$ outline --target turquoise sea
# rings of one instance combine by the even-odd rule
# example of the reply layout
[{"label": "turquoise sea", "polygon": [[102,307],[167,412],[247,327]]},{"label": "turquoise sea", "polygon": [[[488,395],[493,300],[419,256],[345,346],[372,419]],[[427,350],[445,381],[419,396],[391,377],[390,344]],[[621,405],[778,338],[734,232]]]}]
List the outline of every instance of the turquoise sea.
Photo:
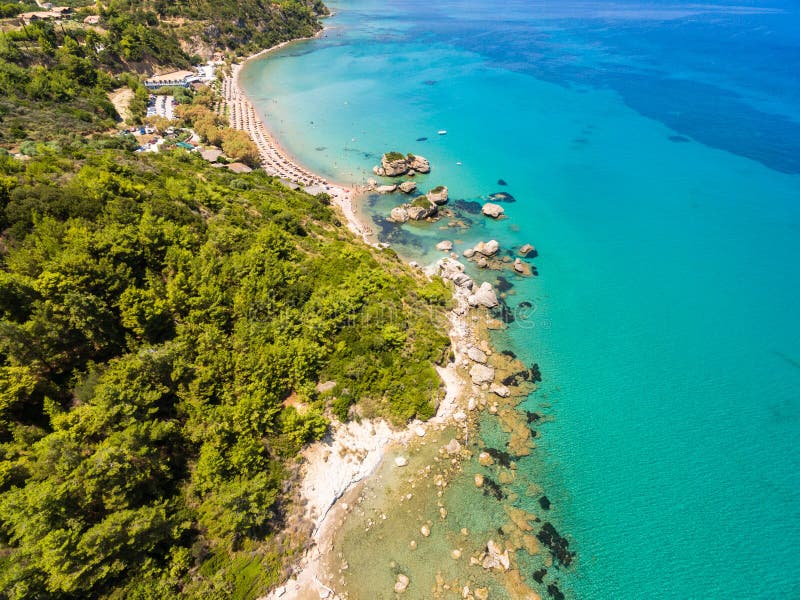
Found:
[{"label": "turquoise sea", "polygon": [[[283,145],[309,168],[345,183],[363,183],[385,150],[424,154],[434,166],[420,187],[449,186],[451,200],[484,201],[491,193],[508,192],[517,201],[503,204],[509,218],[495,223],[465,212],[473,226],[455,240],[458,253],[482,239],[496,238],[506,250],[530,241],[539,249],[538,278],[511,277],[506,303],[514,321],[494,341],[541,368],[543,381],[525,407],[547,414],[534,455],[522,462],[553,502],[547,516],[569,540],[578,560],[547,575],[570,598],[800,598],[800,153],[800,6],[784,0],[694,4],[591,0],[577,2],[444,0],[342,0],[328,3],[336,12],[324,37],[293,45],[247,66],[243,84]],[[381,220],[400,198],[384,196],[365,207],[381,234],[407,256],[428,263],[438,258],[434,243],[454,236],[435,225],[392,226]],[[497,273],[483,272],[477,276],[495,282]]]}]

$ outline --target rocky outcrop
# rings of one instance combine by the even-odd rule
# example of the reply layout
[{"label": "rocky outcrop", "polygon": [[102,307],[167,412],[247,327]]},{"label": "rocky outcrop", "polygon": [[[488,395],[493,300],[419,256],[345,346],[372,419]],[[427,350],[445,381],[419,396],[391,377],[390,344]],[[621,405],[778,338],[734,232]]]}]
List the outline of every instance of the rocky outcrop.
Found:
[{"label": "rocky outcrop", "polygon": [[498,396],[503,398],[507,398],[510,394],[509,388],[504,385],[492,384],[490,391]]},{"label": "rocky outcrop", "polygon": [[381,185],[376,188],[377,192],[382,194],[395,192],[397,189],[397,185]]},{"label": "rocky outcrop", "polygon": [[478,348],[473,346],[467,350],[467,355],[472,361],[483,364],[487,362],[487,355],[482,350]]},{"label": "rocky outcrop", "polygon": [[527,264],[523,262],[520,258],[516,258],[513,264],[514,271],[523,275],[527,276],[531,275],[531,267]]},{"label": "rocky outcrop", "polygon": [[426,174],[430,172],[431,168],[428,160],[421,156],[416,155],[409,155],[409,167],[418,173]]},{"label": "rocky outcrop", "polygon": [[428,215],[428,210],[420,206],[410,205],[406,209],[410,219],[413,220],[421,220],[425,219]]},{"label": "rocky outcrop", "polygon": [[495,373],[494,368],[480,364],[474,364],[470,370],[470,377],[473,383],[477,385],[480,385],[484,383],[491,383],[494,379]]},{"label": "rocky outcrop", "polygon": [[533,245],[529,244],[524,244],[518,251],[521,256],[526,256],[531,255],[531,257],[536,257],[538,253],[537,253],[536,249]]},{"label": "rocky outcrop", "polygon": [[474,253],[478,253],[488,257],[496,254],[499,250],[499,243],[495,240],[491,240],[487,242],[479,242],[474,248]]},{"label": "rocky outcrop", "polygon": [[390,220],[399,223],[404,223],[409,220],[423,220],[429,217],[436,215],[438,208],[436,204],[430,202],[426,196],[419,196],[410,203],[403,204],[397,207],[393,208],[390,214]]},{"label": "rocky outcrop", "polygon": [[407,174],[426,173],[430,172],[430,164],[424,157],[412,155],[413,154],[404,155],[398,152],[389,152],[382,155],[380,166],[373,167],[373,171],[376,175],[384,177],[395,177]]},{"label": "rocky outcrop", "polygon": [[474,307],[481,307],[492,308],[498,306],[499,302],[491,284],[485,281],[483,284],[468,297],[468,303]]},{"label": "rocky outcrop", "polygon": [[373,172],[379,176],[392,177],[403,175],[408,172],[410,168],[408,158],[399,152],[389,152],[382,155],[381,161],[381,165],[373,168]]},{"label": "rocky outcrop", "polygon": [[409,214],[405,207],[406,206],[398,206],[393,208],[390,214],[390,220],[397,223],[406,223],[409,219]]},{"label": "rocky outcrop", "polygon": [[487,203],[482,206],[481,212],[486,216],[497,219],[504,214],[504,209],[500,205],[492,203]]},{"label": "rocky outcrop", "polygon": [[416,182],[412,181],[405,181],[400,183],[398,187],[399,190],[404,193],[409,194],[413,193],[417,188]]},{"label": "rocky outcrop", "polygon": [[437,270],[442,278],[451,281],[459,288],[461,288],[463,294],[471,290],[474,284],[471,278],[464,273],[464,266],[456,260],[449,258],[442,258],[437,264]]},{"label": "rocky outcrop", "polygon": [[442,205],[448,203],[448,188],[445,186],[439,186],[434,188],[427,193],[427,196],[430,201],[438,205]]},{"label": "rocky outcrop", "polygon": [[510,558],[508,550],[507,548],[504,552],[502,546],[496,543],[492,540],[489,540],[487,546],[487,551],[481,555],[481,564],[483,568],[488,570],[493,569],[499,571],[507,571],[510,567]]}]

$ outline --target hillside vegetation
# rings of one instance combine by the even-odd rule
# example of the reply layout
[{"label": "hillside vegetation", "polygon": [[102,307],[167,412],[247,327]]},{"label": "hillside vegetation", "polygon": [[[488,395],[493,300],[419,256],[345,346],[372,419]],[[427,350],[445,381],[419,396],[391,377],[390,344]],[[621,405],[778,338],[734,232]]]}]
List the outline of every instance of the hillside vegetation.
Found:
[{"label": "hillside vegetation", "polygon": [[[245,55],[283,41],[311,35],[321,28],[317,17],[327,11],[320,2],[305,3],[294,0],[260,0],[126,1],[117,0],[100,6],[85,2],[64,2],[75,9],[74,15],[63,22],[35,22],[25,25],[15,18],[3,20],[0,36],[0,146],[10,147],[28,140],[36,142],[53,141],[61,145],[74,145],[87,136],[108,131],[119,117],[106,95],[114,88],[127,85],[136,92],[140,108],[148,95],[139,79],[154,72],[186,67],[202,58],[189,55],[193,48],[201,47],[211,52]],[[9,5],[8,10],[0,10],[0,15],[14,16],[19,9],[36,10],[36,5]],[[99,26],[83,25],[83,17],[99,13]]]},{"label": "hillside vegetation", "polygon": [[[443,311],[450,295],[441,283],[410,275],[390,250],[379,253],[353,243],[337,222],[325,199],[286,189],[259,171],[243,176],[212,168],[184,151],[144,158],[121,151],[97,151],[79,158],[44,151],[27,162],[0,156],[0,202],[4,234],[0,259],[0,595],[9,598],[252,598],[277,580],[284,562],[303,540],[282,531],[293,460],[302,445],[324,435],[331,416],[383,415],[398,423],[431,415],[442,391],[433,365],[448,360]],[[332,391],[317,393],[318,382],[335,381]]]},{"label": "hillside vegetation", "polygon": [[[77,15],[66,22],[21,24],[12,17],[32,4],[2,5],[0,43],[0,599],[82,600],[253,599],[277,582],[308,539],[303,526],[288,526],[299,449],[326,434],[331,421],[383,416],[398,424],[432,415],[442,392],[434,366],[449,360],[445,313],[450,295],[442,282],[408,271],[390,250],[378,251],[354,242],[328,205],[328,198],[289,190],[259,169],[243,176],[213,167],[182,148],[149,155],[133,153],[137,142],[116,132],[117,115],[107,93],[127,87],[133,113],[142,115],[147,98],[141,74],[191,64],[186,50],[198,45],[230,54],[243,53],[316,31],[322,4],[281,0],[113,2],[102,6],[99,26],[84,26],[83,17],[99,9],[93,2],[73,2]],[[234,156],[249,149],[214,111],[219,98],[204,90],[186,95],[180,121]]]}]

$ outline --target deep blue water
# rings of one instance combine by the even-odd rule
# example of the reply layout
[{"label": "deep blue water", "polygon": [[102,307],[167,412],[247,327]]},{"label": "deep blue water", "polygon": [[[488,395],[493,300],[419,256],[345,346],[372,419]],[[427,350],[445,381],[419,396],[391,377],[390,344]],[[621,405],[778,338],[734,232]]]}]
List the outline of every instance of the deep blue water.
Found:
[{"label": "deep blue water", "polygon": [[[487,223],[479,217],[458,239],[434,225],[386,229],[407,254],[430,263],[437,255],[432,244],[449,235],[459,252],[479,239],[497,238],[507,250],[529,241],[539,248],[538,278],[513,277],[509,306],[533,302],[496,341],[541,366],[544,382],[527,406],[550,414],[534,457],[520,463],[544,485],[553,503],[551,515],[580,557],[572,569],[550,573],[575,598],[800,598],[800,270],[800,8],[791,2],[707,2],[702,5],[630,2],[444,1],[348,0],[331,4],[338,11],[325,38],[290,47],[245,69],[244,84],[287,148],[312,168],[340,180],[362,182],[382,151],[394,149],[426,155],[435,167],[421,187],[447,184],[454,198],[475,200],[501,190],[513,194],[517,202],[505,205],[509,220]],[[384,216],[396,199],[383,197],[370,211]]]}]

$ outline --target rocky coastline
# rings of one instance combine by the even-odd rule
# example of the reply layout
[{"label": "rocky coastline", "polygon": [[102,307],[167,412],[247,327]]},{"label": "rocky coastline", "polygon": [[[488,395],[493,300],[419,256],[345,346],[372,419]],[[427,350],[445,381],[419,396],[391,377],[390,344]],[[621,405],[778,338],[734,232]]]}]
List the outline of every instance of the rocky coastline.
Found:
[{"label": "rocky coastline", "polygon": [[[304,450],[294,527],[309,532],[310,544],[292,570],[290,579],[259,600],[348,597],[337,590],[343,582],[342,569],[332,568],[329,557],[339,530],[357,502],[363,485],[391,453],[398,453],[392,466],[402,470],[409,462],[405,454],[417,439],[455,429],[461,433],[439,448],[439,454],[449,458],[449,467],[437,475],[437,483],[443,490],[475,455],[470,448],[469,430],[476,431],[480,412],[496,415],[509,440],[505,451],[487,447],[477,455],[478,464],[492,473],[474,475],[474,485],[502,504],[510,522],[489,539],[473,541],[451,551],[452,559],[464,559],[488,572],[499,574],[510,597],[536,600],[541,597],[526,584],[516,553],[540,554],[546,547],[552,554],[546,564],[569,561],[568,542],[549,529],[534,534],[531,522],[540,522],[540,517],[513,507],[515,494],[505,488],[516,480],[516,459],[527,456],[535,446],[531,417],[515,408],[534,388],[539,368],[534,365],[530,367],[490,347],[488,331],[504,327],[504,322],[488,312],[505,306],[491,282],[475,282],[452,251],[453,243],[444,239],[436,248],[449,254],[427,269],[426,275],[450,282],[453,292],[453,305],[449,313],[453,362],[439,370],[446,393],[434,417],[425,423],[413,422],[399,432],[385,422],[364,420],[359,423],[333,424],[329,437]],[[304,185],[311,194],[318,188],[330,194],[352,232],[365,242],[384,247],[368,240],[371,229],[357,218],[354,206],[356,189],[335,185],[301,168],[274,140],[238,84],[239,66],[225,84],[233,115],[250,115],[234,123],[249,133],[260,148],[267,171]],[[445,207],[449,201],[448,187],[440,185],[393,209],[389,219],[398,224],[414,221],[434,221],[454,213]],[[527,276],[533,271],[523,259],[537,256],[530,243],[519,249],[515,260],[499,255],[500,244],[490,239],[464,252],[464,258],[485,269],[510,269]],[[431,164],[422,156],[387,152],[373,172],[380,177],[413,177],[431,172]],[[400,193],[412,196],[418,191],[418,182],[407,179],[397,184],[379,185],[371,179],[363,189],[380,193]],[[504,218],[504,209],[495,203],[487,203],[478,210],[489,219]],[[393,592],[401,596],[410,584],[413,574],[398,573]],[[464,586],[464,598],[488,599],[488,588]],[[421,524],[419,534],[424,538],[430,535],[430,524]],[[430,477],[432,465],[424,466],[421,476]],[[440,518],[446,519],[447,508],[440,506]]]}]

